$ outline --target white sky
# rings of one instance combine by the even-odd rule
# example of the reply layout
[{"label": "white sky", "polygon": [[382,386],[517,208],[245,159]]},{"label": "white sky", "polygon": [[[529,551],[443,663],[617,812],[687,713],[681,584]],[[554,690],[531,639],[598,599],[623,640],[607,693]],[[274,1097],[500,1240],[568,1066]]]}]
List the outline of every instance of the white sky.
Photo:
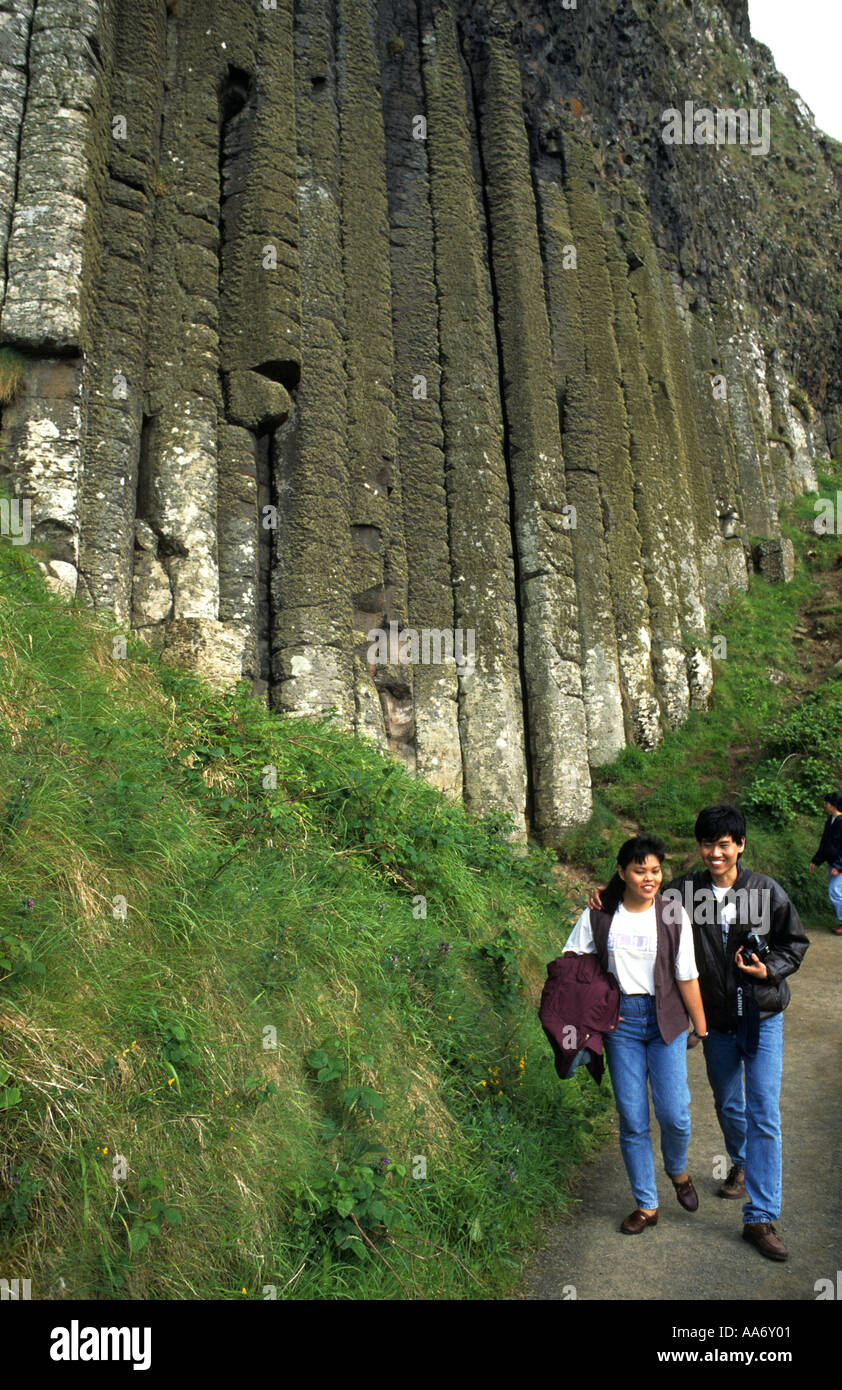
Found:
[{"label": "white sky", "polygon": [[751,36],[770,47],[777,68],[813,111],[817,126],[838,140],[842,140],[842,112],[840,72],[842,65],[842,0],[749,0]]}]

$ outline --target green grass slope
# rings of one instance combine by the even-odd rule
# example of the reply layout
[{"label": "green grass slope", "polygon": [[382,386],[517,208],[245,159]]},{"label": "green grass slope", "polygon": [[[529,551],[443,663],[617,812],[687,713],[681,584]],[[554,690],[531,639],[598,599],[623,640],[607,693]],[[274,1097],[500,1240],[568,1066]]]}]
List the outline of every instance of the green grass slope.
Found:
[{"label": "green grass slope", "polygon": [[378,752],[332,727],[268,714],[243,691],[224,697],[164,666],[138,643],[122,658],[112,623],[51,596],[27,549],[0,539],[0,1273],[32,1280],[33,1298],[189,1299],[491,1297],[509,1287],[518,1269],[516,1251],[534,1239],[539,1209],[564,1210],[571,1167],[599,1137],[611,1096],[581,1072],[568,1086],[558,1082],[535,1012],[548,960],[558,953],[575,914],[550,874],[552,855],[514,856],[500,824],[476,822]]}]

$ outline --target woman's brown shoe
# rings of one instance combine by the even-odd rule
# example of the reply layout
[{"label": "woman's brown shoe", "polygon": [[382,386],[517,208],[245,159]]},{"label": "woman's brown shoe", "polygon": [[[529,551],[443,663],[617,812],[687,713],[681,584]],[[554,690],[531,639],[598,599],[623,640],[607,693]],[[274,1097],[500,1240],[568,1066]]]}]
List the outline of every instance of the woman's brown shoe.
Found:
[{"label": "woman's brown shoe", "polygon": [[656,1209],[653,1215],[648,1215],[640,1209],[635,1209],[623,1222],[620,1228],[623,1233],[630,1234],[639,1234],[649,1226],[656,1226],[658,1219],[658,1210]]},{"label": "woman's brown shoe", "polygon": [[686,1210],[692,1212],[697,1210],[699,1205],[699,1198],[689,1176],[686,1181],[678,1183],[673,1177],[671,1180],[674,1186],[678,1202]]}]

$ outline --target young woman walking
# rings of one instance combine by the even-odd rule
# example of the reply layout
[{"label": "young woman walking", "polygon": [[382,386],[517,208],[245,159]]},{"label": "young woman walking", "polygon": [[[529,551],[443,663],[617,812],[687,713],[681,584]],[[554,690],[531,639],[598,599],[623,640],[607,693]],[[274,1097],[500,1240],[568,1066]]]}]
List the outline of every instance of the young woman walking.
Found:
[{"label": "young woman walking", "polygon": [[616,873],[602,894],[602,910],[584,910],[565,947],[564,953],[597,954],[604,970],[614,975],[621,991],[620,1017],[616,1030],[604,1035],[604,1047],[620,1122],[620,1146],[637,1207],[620,1225],[623,1233],[638,1234],[658,1221],[658,1197],[650,1131],[648,1080],[660,1129],[663,1161],[681,1206],[690,1212],[698,1209],[698,1197],[685,1166],[690,1134],[689,1088],[687,1082],[687,1014],[698,1036],[705,1037],[707,1030],[694,955],[692,925],[682,905],[660,896],[664,843],[646,835],[628,840],[618,852]]}]

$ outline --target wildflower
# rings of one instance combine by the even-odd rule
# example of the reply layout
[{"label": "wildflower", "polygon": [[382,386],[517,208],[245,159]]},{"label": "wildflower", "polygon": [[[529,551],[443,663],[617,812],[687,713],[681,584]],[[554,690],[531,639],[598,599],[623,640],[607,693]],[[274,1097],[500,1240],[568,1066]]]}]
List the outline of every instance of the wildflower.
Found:
[{"label": "wildflower", "polygon": [[245,1287],[242,1288],[242,1293],[245,1294],[246,1294],[247,1291]]},{"label": "wildflower", "polygon": [[452,1021],[452,1017],[450,1014],[448,1017],[448,1021]]},{"label": "wildflower", "polygon": [[484,1087],[488,1084],[487,1083],[484,1079],[480,1084]]},{"label": "wildflower", "polygon": [[174,1078],[170,1078],[167,1083],[168,1085],[172,1085],[174,1080]]},{"label": "wildflower", "polygon": [[31,909],[35,904],[35,900],[31,897],[27,899],[27,907]]}]

